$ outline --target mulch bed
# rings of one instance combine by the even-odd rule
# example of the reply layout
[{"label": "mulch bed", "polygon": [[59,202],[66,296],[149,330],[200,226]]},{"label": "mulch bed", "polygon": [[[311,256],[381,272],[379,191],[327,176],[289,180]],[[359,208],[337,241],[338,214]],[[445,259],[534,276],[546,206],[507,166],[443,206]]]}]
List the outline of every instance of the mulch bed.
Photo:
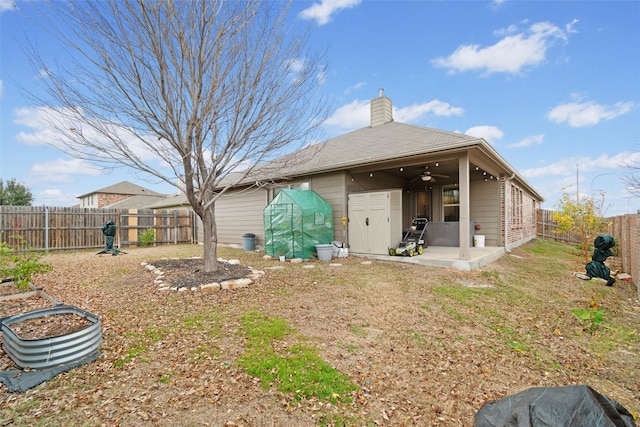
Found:
[{"label": "mulch bed", "polygon": [[219,261],[217,272],[204,272],[204,258],[188,258],[182,259],[172,258],[153,261],[153,265],[164,273],[165,279],[177,288],[195,288],[205,284],[216,282],[220,283],[224,281],[238,279],[246,277],[251,273],[251,269],[246,266]]},{"label": "mulch bed", "polygon": [[11,324],[9,327],[17,336],[24,340],[37,340],[69,334],[91,326],[92,322],[81,316],[71,313],[64,313],[62,314],[48,315]]},{"label": "mulch bed", "polygon": [[37,295],[25,298],[12,299],[0,301],[0,318],[11,316],[26,312],[40,309],[50,307],[53,305],[50,301]]}]

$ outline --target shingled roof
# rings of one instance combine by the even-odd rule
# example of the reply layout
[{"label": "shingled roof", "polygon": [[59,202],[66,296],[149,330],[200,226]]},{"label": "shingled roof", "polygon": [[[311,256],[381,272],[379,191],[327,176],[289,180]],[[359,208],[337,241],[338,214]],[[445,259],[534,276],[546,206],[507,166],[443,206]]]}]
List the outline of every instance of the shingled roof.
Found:
[{"label": "shingled roof", "polygon": [[468,151],[475,166],[479,164],[497,176],[501,174],[514,177],[525,187],[542,200],[542,196],[484,139],[463,134],[391,121],[374,126],[369,126],[344,134],[280,158],[255,169],[240,185],[266,180],[276,180],[282,178],[291,178],[367,166],[385,168],[393,162],[415,162],[426,156]]},{"label": "shingled roof", "polygon": [[100,189],[92,191],[88,193],[78,196],[78,198],[82,198],[90,195],[99,193],[104,194],[119,194],[135,196],[141,195],[146,196],[167,196],[164,194],[155,192],[139,185],[132,183],[128,181],[122,181],[122,182]]}]

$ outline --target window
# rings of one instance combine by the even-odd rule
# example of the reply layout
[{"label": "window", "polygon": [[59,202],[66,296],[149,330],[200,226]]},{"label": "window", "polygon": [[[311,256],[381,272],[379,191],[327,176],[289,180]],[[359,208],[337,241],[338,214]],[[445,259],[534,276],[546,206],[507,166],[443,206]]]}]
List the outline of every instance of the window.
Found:
[{"label": "window", "polygon": [[511,225],[514,227],[518,227],[523,225],[523,192],[515,186],[511,186]]},{"label": "window", "polygon": [[447,185],[443,187],[443,194],[442,198],[443,208],[443,217],[445,222],[459,221],[459,190],[457,185]]},{"label": "window", "polygon": [[309,190],[310,188],[310,182],[306,181],[302,182],[301,182],[289,185],[285,187],[276,187],[272,188],[271,192],[272,194],[271,200],[273,200],[282,189],[290,189]]}]

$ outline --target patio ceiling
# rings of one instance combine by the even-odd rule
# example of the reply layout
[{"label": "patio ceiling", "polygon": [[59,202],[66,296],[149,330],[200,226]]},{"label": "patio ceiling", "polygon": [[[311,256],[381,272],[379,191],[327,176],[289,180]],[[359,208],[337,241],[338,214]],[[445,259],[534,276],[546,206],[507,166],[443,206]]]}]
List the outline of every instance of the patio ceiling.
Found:
[{"label": "patio ceiling", "polygon": [[[409,186],[418,187],[422,184],[431,184],[435,183],[443,185],[458,183],[459,179],[458,175],[459,163],[457,155],[450,153],[442,153],[438,156],[414,156],[410,158],[401,159],[375,165],[368,165],[364,167],[350,169],[350,173],[380,173],[404,179]],[[507,173],[490,161],[487,156],[476,153],[470,156],[470,181],[498,179],[499,174]],[[429,172],[433,178],[427,182],[420,179],[421,174]]]}]

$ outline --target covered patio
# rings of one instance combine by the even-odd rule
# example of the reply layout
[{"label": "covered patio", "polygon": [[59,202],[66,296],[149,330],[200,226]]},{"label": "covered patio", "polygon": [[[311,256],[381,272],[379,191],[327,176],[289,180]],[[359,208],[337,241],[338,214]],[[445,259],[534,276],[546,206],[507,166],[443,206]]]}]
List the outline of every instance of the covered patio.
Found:
[{"label": "covered patio", "polygon": [[460,260],[460,251],[458,247],[431,246],[425,249],[423,254],[411,257],[405,256],[395,256],[370,254],[364,255],[355,255],[365,258],[396,262],[402,262],[434,267],[447,267],[465,271],[476,270],[498,259],[506,253],[504,247],[473,247],[469,248],[469,259]]}]

